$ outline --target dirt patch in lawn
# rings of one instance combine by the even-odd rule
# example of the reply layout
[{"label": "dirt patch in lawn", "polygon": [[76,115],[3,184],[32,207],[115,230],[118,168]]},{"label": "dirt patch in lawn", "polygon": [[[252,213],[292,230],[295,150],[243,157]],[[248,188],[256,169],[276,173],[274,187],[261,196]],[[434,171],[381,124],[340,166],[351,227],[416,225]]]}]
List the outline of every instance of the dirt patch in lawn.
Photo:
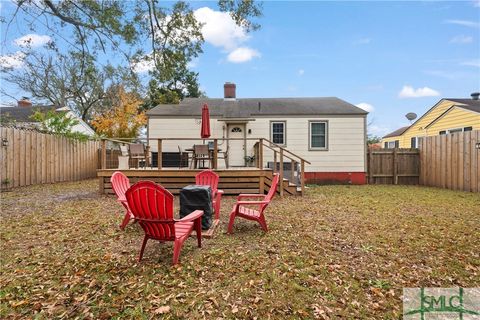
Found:
[{"label": "dirt patch in lawn", "polygon": [[172,245],[149,241],[142,263],[136,261],[143,234],[138,225],[129,225],[124,233],[117,228],[123,217],[123,208],[113,198],[96,194],[97,180],[22,188],[2,194],[0,238],[2,245],[0,280],[0,318],[144,318],[201,319],[232,318],[259,319],[290,318],[295,319],[366,318],[398,319],[401,315],[401,296],[403,287],[480,287],[480,196],[476,194],[410,186],[327,186],[310,188],[304,198],[293,197],[275,198],[266,215],[270,231],[265,235],[254,222],[243,220],[236,220],[233,236],[224,233],[234,198],[225,198],[222,203],[221,226],[214,239],[205,239],[203,249],[196,248],[194,239],[188,240],[182,251],[179,266],[171,267]]}]

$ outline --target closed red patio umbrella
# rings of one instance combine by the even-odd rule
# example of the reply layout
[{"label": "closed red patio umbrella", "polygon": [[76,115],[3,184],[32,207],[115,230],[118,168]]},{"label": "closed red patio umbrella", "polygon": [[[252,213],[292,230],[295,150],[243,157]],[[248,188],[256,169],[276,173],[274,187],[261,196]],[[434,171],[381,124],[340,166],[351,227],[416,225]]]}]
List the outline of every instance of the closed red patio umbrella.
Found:
[{"label": "closed red patio umbrella", "polygon": [[206,104],[204,104],[202,110],[201,132],[201,137],[202,139],[209,138],[211,134],[210,131],[210,121],[208,105]]}]

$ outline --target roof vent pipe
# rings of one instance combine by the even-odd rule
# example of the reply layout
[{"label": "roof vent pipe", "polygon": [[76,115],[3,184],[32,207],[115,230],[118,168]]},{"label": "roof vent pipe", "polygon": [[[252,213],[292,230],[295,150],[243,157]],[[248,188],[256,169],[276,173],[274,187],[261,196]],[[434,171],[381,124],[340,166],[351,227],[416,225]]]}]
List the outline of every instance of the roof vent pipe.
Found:
[{"label": "roof vent pipe", "polygon": [[471,94],[472,100],[479,100],[480,92],[475,92]]}]

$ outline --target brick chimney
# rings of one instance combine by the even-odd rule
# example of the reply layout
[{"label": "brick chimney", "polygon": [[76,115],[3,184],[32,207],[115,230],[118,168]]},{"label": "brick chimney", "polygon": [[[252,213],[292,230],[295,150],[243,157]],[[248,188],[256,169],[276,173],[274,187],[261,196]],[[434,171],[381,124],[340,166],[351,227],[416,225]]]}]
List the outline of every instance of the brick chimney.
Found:
[{"label": "brick chimney", "polygon": [[22,99],[18,101],[17,106],[19,107],[28,108],[32,107],[32,102],[27,99],[29,98],[23,97]]},{"label": "brick chimney", "polygon": [[234,83],[226,82],[224,85],[224,99],[229,100],[235,100],[236,98],[236,86]]}]

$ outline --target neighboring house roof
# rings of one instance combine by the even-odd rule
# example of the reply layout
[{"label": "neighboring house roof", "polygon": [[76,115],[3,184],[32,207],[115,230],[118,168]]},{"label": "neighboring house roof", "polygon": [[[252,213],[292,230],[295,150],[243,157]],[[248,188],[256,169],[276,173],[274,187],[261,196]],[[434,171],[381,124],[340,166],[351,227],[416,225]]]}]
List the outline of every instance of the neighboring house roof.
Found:
[{"label": "neighboring house roof", "polygon": [[460,105],[456,104],[455,106],[456,106],[472,111],[480,113],[480,100],[466,99],[453,99],[447,98],[443,100],[448,100],[454,102],[462,104]]},{"label": "neighboring house roof", "polygon": [[147,116],[200,116],[203,104],[208,104],[210,115],[214,117],[235,118],[248,118],[261,115],[366,115],[368,112],[336,97],[324,97],[322,98],[255,98],[237,99],[233,100],[220,98],[215,99],[205,98],[186,98],[176,105],[159,105],[147,112]]},{"label": "neighboring house roof", "polygon": [[13,119],[18,122],[38,122],[30,117],[39,109],[44,112],[48,110],[55,110],[54,106],[49,106],[44,106],[22,107],[0,107],[0,115],[4,115],[9,117]]},{"label": "neighboring house roof", "polygon": [[404,126],[406,127],[402,127],[384,136],[383,137],[383,138],[387,138],[391,137],[398,136],[402,135],[410,126]]},{"label": "neighboring house roof", "polygon": [[0,116],[5,116],[19,123],[35,123],[39,121],[31,118],[32,115],[38,110],[45,112],[49,110],[54,110],[57,112],[64,112],[69,114],[69,116],[74,117],[79,121],[77,125],[73,126],[72,131],[79,132],[91,135],[95,134],[95,131],[86,123],[79,117],[78,117],[67,107],[60,108],[56,108],[52,105],[47,106],[39,105],[29,107],[0,107]]},{"label": "neighboring house roof", "polygon": [[[406,127],[402,132],[395,135],[401,135],[407,131],[408,129],[412,127],[424,117],[428,114],[434,109],[443,101],[447,100],[453,103],[452,107],[448,108],[444,113],[435,119],[426,126],[428,126],[443,116],[448,112],[454,107],[458,107],[466,109],[472,111],[480,113],[480,100],[467,99],[453,98],[442,98],[433,106],[428,110],[420,117],[410,126]],[[394,133],[404,128],[401,128],[383,137],[384,138],[395,136]]]}]

